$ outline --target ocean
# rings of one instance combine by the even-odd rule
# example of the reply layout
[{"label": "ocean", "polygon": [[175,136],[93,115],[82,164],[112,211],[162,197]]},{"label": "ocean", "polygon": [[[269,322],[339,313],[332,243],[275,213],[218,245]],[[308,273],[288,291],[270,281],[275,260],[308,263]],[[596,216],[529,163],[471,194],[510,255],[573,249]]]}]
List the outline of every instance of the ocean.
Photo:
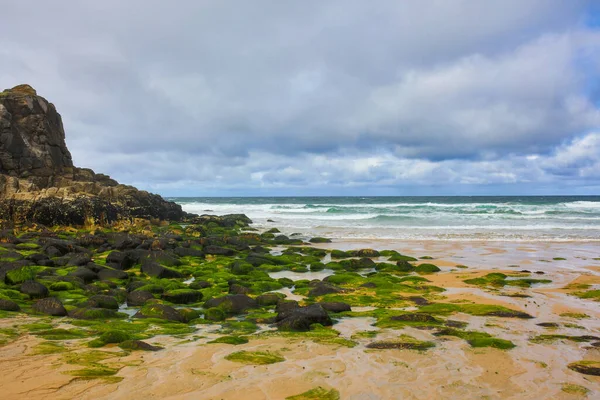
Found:
[{"label": "ocean", "polygon": [[185,211],[200,214],[217,214],[244,213],[254,221],[254,227],[261,229],[277,227],[286,235],[298,234],[304,237],[321,236],[343,239],[451,240],[538,241],[600,241],[600,196],[521,196],[515,197],[487,196],[429,197],[206,197],[169,198],[182,206]]}]

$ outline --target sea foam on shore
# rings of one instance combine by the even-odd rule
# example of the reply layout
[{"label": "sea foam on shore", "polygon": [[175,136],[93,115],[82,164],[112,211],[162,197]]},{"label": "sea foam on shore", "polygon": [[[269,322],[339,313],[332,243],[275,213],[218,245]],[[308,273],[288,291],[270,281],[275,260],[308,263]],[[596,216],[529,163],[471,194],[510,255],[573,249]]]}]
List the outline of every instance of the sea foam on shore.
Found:
[{"label": "sea foam on shore", "polygon": [[498,196],[476,197],[456,196],[452,197],[283,197],[173,198],[186,212],[219,214],[244,213],[250,217],[258,228],[277,226],[286,234],[299,233],[303,235],[328,236],[343,239],[457,240],[462,241],[476,240],[561,242],[566,241],[600,241],[600,196],[526,196],[514,197]]}]

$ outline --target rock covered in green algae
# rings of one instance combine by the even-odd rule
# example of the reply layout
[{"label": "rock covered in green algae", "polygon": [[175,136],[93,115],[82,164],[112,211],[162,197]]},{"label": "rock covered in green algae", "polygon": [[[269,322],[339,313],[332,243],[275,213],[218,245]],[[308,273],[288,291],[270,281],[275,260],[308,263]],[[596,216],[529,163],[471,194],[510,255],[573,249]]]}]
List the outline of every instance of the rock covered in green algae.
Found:
[{"label": "rock covered in green algae", "polygon": [[583,374],[596,376],[600,376],[600,361],[578,361],[568,365],[568,368],[579,373]]},{"label": "rock covered in green algae", "polygon": [[184,318],[179,311],[172,307],[167,305],[147,302],[133,317],[140,318],[156,318],[163,319],[176,322],[185,322]]},{"label": "rock covered in green algae", "polygon": [[309,331],[312,324],[319,324],[325,326],[331,326],[333,323],[326,310],[319,304],[313,304],[305,307],[293,306],[279,312],[276,318],[278,329],[296,331]]},{"label": "rock covered in green algae", "polygon": [[155,352],[163,349],[162,347],[156,346],[151,345],[143,341],[139,340],[126,340],[119,343],[119,347],[125,350],[133,350],[150,351]]},{"label": "rock covered in green algae", "polygon": [[227,314],[235,315],[240,314],[249,309],[256,308],[258,307],[256,300],[244,294],[236,294],[232,295],[228,295],[211,299],[204,303],[204,308],[219,308]]}]

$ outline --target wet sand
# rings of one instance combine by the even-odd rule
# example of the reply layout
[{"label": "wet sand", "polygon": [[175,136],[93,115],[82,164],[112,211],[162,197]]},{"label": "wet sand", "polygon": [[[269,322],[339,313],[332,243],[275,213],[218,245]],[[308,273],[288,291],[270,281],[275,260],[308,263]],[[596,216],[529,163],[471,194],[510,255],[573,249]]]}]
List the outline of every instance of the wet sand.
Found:
[{"label": "wet sand", "polygon": [[[443,271],[426,277],[448,291],[439,294],[439,302],[496,304],[527,312],[536,318],[527,320],[455,314],[451,319],[467,322],[469,330],[481,330],[516,344],[515,349],[471,348],[464,340],[451,337],[441,341],[428,331],[408,328],[401,331],[372,327],[373,318],[345,318],[332,327],[349,339],[356,332],[376,330],[378,339],[392,338],[403,332],[421,340],[437,340],[437,346],[427,351],[401,350],[370,350],[365,346],[374,339],[358,338],[358,345],[352,348],[316,343],[307,339],[257,336],[244,345],[208,344],[210,327],[199,325],[195,336],[208,336],[187,341],[180,338],[156,337],[149,342],[164,345],[165,349],[155,353],[135,352],[125,356],[116,346],[99,349],[114,352],[116,356],[102,363],[125,365],[116,376],[123,379],[115,383],[100,379],[84,380],[63,373],[81,367],[65,364],[61,355],[31,355],[32,349],[40,340],[32,336],[25,336],[0,348],[0,397],[4,399],[133,399],[284,399],[319,386],[339,391],[341,399],[555,399],[600,398],[600,377],[580,374],[565,367],[570,363],[584,359],[600,361],[600,349],[587,343],[562,340],[534,344],[528,339],[541,334],[590,335],[600,336],[600,307],[598,302],[570,296],[569,284],[587,284],[594,288],[600,287],[600,262],[592,259],[600,256],[597,244],[571,243],[402,242],[337,242],[318,246],[324,248],[351,249],[362,248],[393,249],[409,255],[434,257],[423,262],[437,264]],[[525,288],[506,287],[495,290],[476,288],[462,281],[494,272],[514,273],[524,269],[545,272],[533,278],[550,279],[553,283]],[[285,361],[269,365],[247,365],[225,360],[226,355],[241,350],[274,352],[283,356]],[[588,390],[587,394],[562,391],[566,384],[577,385]],[[561,327],[552,329],[537,326],[542,322],[558,322]],[[559,314],[584,313],[590,318],[579,319]],[[15,319],[1,320],[2,328],[15,324]],[[506,295],[516,293],[531,297],[511,297]],[[557,256],[567,260],[553,260]],[[467,265],[465,270],[456,265]]]}]

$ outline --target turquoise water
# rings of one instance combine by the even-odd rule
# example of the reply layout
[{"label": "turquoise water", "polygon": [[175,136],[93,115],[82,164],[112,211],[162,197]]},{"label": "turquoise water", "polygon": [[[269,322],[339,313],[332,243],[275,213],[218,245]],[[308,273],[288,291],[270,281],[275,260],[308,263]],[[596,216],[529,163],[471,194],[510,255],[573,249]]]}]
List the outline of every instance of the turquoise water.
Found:
[{"label": "turquoise water", "polygon": [[249,216],[258,228],[277,226],[285,234],[298,233],[304,236],[319,235],[347,239],[413,239],[543,241],[600,241],[600,196],[538,196],[508,197],[492,196],[454,197],[282,197],[170,198],[183,206],[185,211],[201,214],[214,214],[243,213]]}]

